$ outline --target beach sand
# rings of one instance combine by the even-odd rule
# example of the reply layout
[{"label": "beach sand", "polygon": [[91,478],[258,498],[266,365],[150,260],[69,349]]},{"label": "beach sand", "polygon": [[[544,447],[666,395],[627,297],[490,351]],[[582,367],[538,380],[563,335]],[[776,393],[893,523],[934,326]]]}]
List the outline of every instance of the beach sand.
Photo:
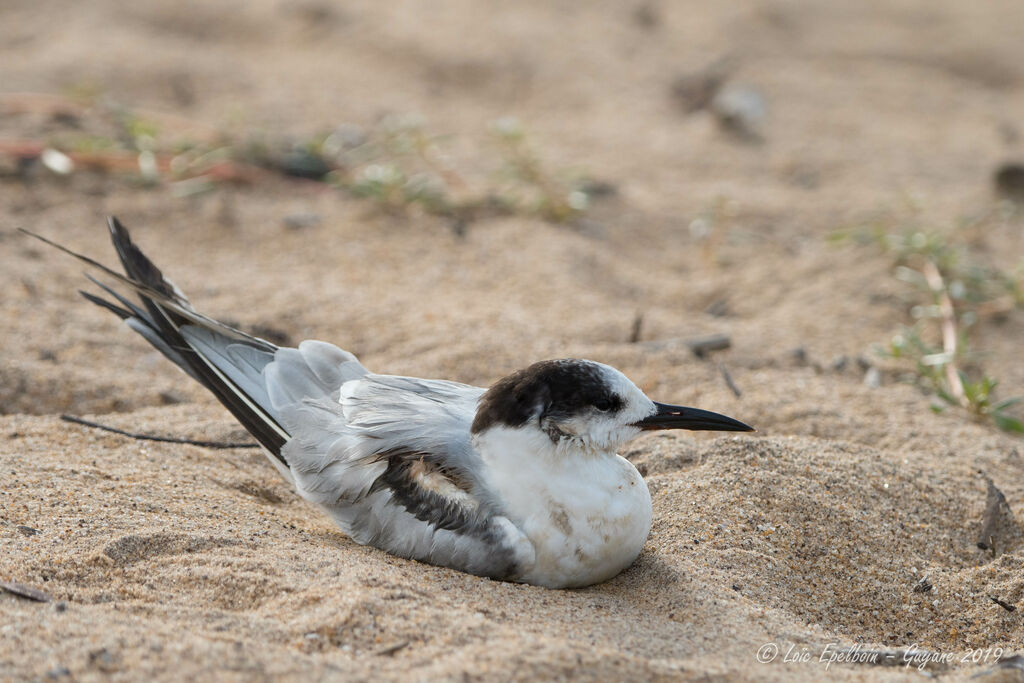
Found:
[{"label": "beach sand", "polygon": [[[3,350],[0,362],[0,578],[46,592],[47,603],[0,591],[0,680],[820,680],[918,680],[924,672],[948,680],[1020,681],[1020,669],[995,668],[995,656],[1024,650],[1024,532],[1024,450],[1021,440],[953,409],[934,415],[929,398],[871,351],[909,322],[914,292],[893,276],[893,260],[871,247],[831,245],[828,235],[858,225],[947,229],[994,206],[992,176],[999,164],[1024,157],[1020,113],[1024,108],[1024,5],[990,2],[746,3],[430,3],[227,2],[186,6],[164,0],[132,6],[103,0],[91,3],[15,2],[1,11],[0,139],[58,140],[69,124],[20,92],[59,95],[89,87],[111,101],[172,117],[176,126],[301,139],[342,124],[372,128],[382,115],[421,115],[428,129],[447,138],[451,166],[476,187],[491,181],[496,156],[488,125],[515,115],[546,166],[582,172],[615,188],[571,225],[522,214],[483,217],[464,225],[420,211],[390,212],[321,184],[274,177],[180,199],[166,183],[147,188],[114,173],[0,178]],[[59,420],[65,412],[133,432],[216,441],[245,441],[248,437],[219,404],[109,314],[82,301],[82,265],[15,231],[32,229],[113,265],[103,220],[113,213],[201,311],[288,341],[319,338],[350,349],[372,370],[485,384],[542,357],[584,357],[616,365],[654,399],[720,411],[757,427],[752,435],[669,433],[643,436],[624,452],[645,474],[655,507],[652,533],[635,565],[602,586],[561,591],[493,581],[396,558],[352,542],[289,488],[259,451],[140,441]],[[689,114],[677,91],[722,58],[732,65],[727,82],[757,90],[768,105],[754,141],[728,131],[706,108]],[[973,343],[1004,396],[1024,394],[1020,311],[978,324]],[[1009,216],[972,237],[977,258],[1011,267],[1024,255],[1021,218]],[[1007,498],[994,549],[978,548],[991,482]],[[728,335],[731,348],[698,359],[684,341],[711,334]]]}]

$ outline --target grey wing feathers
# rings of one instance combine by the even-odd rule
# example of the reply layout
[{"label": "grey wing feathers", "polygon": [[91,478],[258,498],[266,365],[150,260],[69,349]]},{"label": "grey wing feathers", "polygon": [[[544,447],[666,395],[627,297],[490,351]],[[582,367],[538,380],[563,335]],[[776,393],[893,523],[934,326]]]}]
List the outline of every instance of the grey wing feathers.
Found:
[{"label": "grey wing feathers", "polygon": [[[384,490],[389,500],[393,489],[413,487],[411,493],[424,496],[423,481],[400,483],[383,476],[401,462],[419,458],[441,474],[445,499],[475,513],[480,503],[474,496],[476,454],[469,441],[469,428],[480,389],[442,381],[369,374],[341,385],[338,397],[308,398],[285,405],[275,405],[292,437],[282,451],[290,465],[296,485],[305,498],[343,513],[360,517],[339,522],[348,533],[362,542],[371,542],[384,528],[361,515],[373,506],[368,502],[359,509],[344,509]],[[418,506],[407,497],[396,502],[410,510]],[[466,490],[450,486],[452,480],[459,482]],[[421,521],[438,522],[420,517]]]},{"label": "grey wing feathers", "polygon": [[277,410],[307,398],[330,398],[337,401],[340,388],[344,383],[365,376],[368,372],[352,354],[326,342],[309,340],[301,342],[297,349],[283,348],[277,351],[273,364],[267,368],[266,383],[270,401]]},{"label": "grey wing feathers", "polygon": [[189,344],[182,334],[182,328],[191,324],[207,329],[221,337],[271,352],[278,347],[197,313],[181,292],[133,242],[127,229],[114,217],[107,220],[112,242],[120,258],[124,271],[123,275],[89,258],[33,233],[24,232],[98,269],[134,292],[139,297],[140,307],[105,285],[101,285],[121,306],[88,294],[86,298],[114,312],[168,358],[213,393],[274,458],[280,461],[280,449],[289,436],[263,407],[227,377],[223,371]]},{"label": "grey wing feathers", "polygon": [[83,292],[86,298],[119,316],[166,357],[212,392],[261,444],[286,479],[293,481],[302,496],[325,507],[342,529],[356,540],[408,557],[495,577],[514,576],[521,559],[522,534],[496,512],[485,486],[478,480],[479,460],[470,440],[470,427],[483,389],[452,382],[370,374],[352,354],[322,341],[304,341],[296,348],[281,348],[197,313],[179,289],[134,245],[126,229],[115,218],[109,221],[112,240],[124,267],[124,275],[39,236],[32,235],[98,268],[139,297],[140,305],[93,279],[112,301]]},{"label": "grey wing feathers", "polygon": [[239,343],[212,330],[192,325],[185,325],[180,328],[180,333],[190,346],[218,369],[241,390],[254,401],[265,409],[269,406],[262,376],[263,369],[275,358],[273,352]]},{"label": "grey wing feathers", "polygon": [[482,389],[451,382],[370,374],[342,383],[338,397],[307,398],[278,408],[292,438],[283,448],[297,488],[303,497],[324,507],[343,531],[359,543],[373,545],[394,554],[497,578],[514,578],[523,567],[522,535],[491,505],[490,496],[478,480],[479,459],[470,442],[470,427]]},{"label": "grey wing feathers", "polygon": [[171,347],[159,334],[157,325],[149,313],[87,273],[87,278],[120,303],[124,309],[110,302],[80,289],[79,293],[89,301],[109,310],[119,316],[125,322],[128,327],[142,336],[162,354],[198,382],[203,382],[182,355]]},{"label": "grey wing feathers", "polygon": [[382,442],[377,450],[389,450],[402,446],[429,452],[445,452],[455,459],[469,456],[472,449],[469,441],[470,429],[478,401],[485,389],[453,382],[384,375],[372,375],[363,381],[344,385],[339,398],[351,427],[373,435]]},{"label": "grey wing feathers", "polygon": [[[383,454],[401,450],[430,454],[445,461],[452,470],[473,471],[471,461],[476,457],[469,440],[469,427],[481,389],[449,382],[369,374],[364,371],[362,377],[342,383],[338,391],[321,397],[295,396],[287,391],[295,382],[285,382],[271,389],[274,406],[293,438],[282,451],[299,485],[317,502],[324,504],[355,501],[363,497],[387,467]],[[276,369],[276,362],[268,368],[268,376],[274,377]],[[285,396],[289,402],[279,402]]]}]

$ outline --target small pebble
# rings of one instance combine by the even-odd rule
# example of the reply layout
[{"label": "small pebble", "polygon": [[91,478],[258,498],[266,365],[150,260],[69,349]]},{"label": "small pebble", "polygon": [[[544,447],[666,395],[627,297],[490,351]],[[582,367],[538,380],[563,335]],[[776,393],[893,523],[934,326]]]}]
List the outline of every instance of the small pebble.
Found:
[{"label": "small pebble", "polygon": [[299,230],[311,228],[318,226],[322,221],[321,216],[315,213],[309,212],[289,214],[283,218],[283,223],[286,228],[292,230]]},{"label": "small pebble", "polygon": [[722,87],[712,99],[710,108],[722,128],[748,141],[758,141],[762,139],[762,128],[767,112],[766,100],[760,91],[751,86],[729,84]]},{"label": "small pebble", "polygon": [[1018,203],[1024,203],[1024,164],[1018,163],[1006,163],[999,167],[994,176],[994,181],[996,192],[1000,197]]}]

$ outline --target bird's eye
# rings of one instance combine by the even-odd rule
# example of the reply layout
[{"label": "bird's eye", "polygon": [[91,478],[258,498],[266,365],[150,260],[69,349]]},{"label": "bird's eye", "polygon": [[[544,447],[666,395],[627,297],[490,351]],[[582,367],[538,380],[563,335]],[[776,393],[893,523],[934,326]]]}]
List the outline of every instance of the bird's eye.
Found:
[{"label": "bird's eye", "polygon": [[596,409],[602,412],[606,412],[611,409],[612,403],[610,399],[606,398],[601,398],[596,400],[593,404]]}]

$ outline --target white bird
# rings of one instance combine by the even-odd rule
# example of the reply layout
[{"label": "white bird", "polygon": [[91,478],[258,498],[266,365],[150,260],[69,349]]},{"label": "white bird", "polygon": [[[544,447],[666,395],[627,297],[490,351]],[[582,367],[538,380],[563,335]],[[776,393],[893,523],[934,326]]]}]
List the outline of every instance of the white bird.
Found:
[{"label": "white bird", "polygon": [[646,430],[669,429],[752,431],[748,425],[714,412],[653,402],[619,371],[602,363],[575,359],[541,361],[505,377],[486,389],[448,381],[374,374],[350,353],[324,341],[304,341],[295,348],[282,348],[199,314],[184,296],[139,249],[115,217],[108,220],[112,239],[125,271],[124,276],[38,235],[32,235],[102,270],[140,296],[141,306],[91,277],[116,303],[82,292],[87,299],[114,312],[170,360],[213,393],[262,446],[270,460],[303,498],[320,506],[351,539],[396,555],[487,577],[555,588],[585,586],[605,581],[628,567],[638,556],[651,528],[652,510],[648,487],[635,467],[615,451]]}]

